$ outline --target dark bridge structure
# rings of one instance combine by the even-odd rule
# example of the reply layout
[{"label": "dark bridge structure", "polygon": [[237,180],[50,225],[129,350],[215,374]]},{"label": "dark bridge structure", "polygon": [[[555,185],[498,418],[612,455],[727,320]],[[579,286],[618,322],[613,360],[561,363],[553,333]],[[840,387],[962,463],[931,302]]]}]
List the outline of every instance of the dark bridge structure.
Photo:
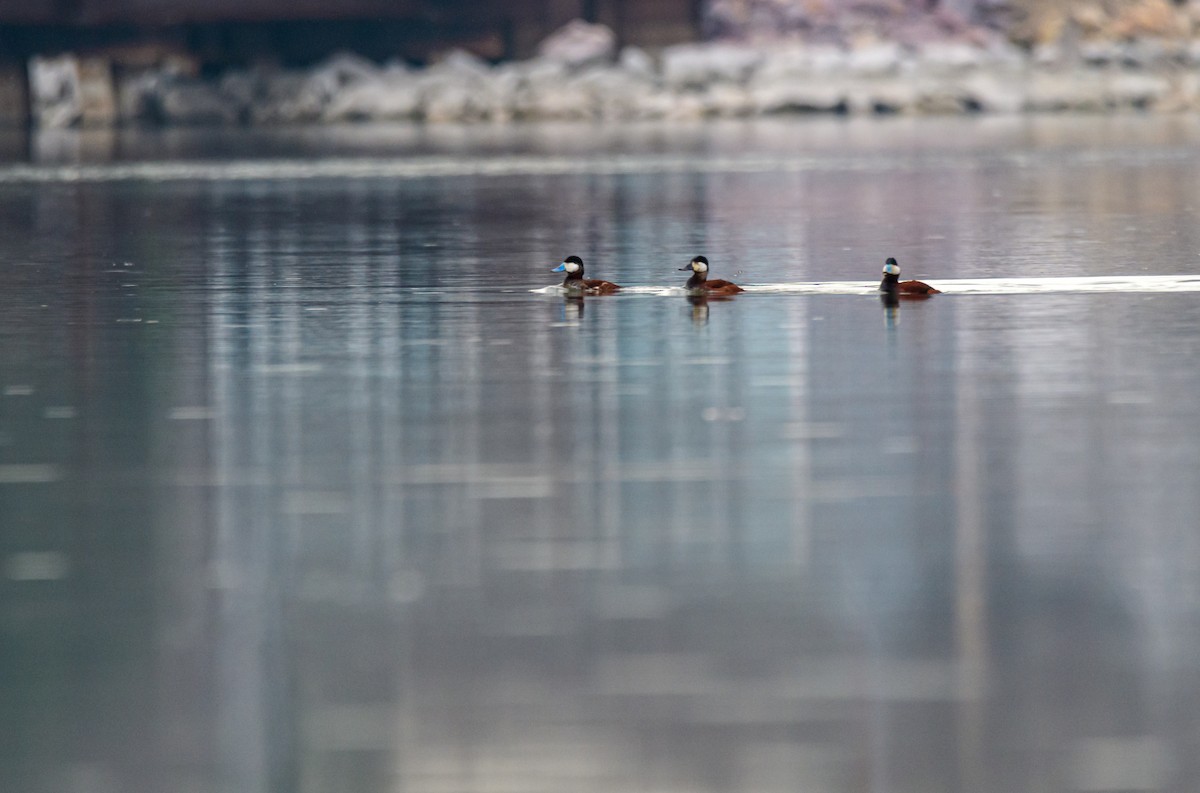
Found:
[{"label": "dark bridge structure", "polygon": [[150,47],[186,52],[206,67],[215,69],[267,59],[289,66],[304,66],[342,49],[380,60],[397,56],[418,64],[447,49],[460,46],[492,61],[530,56],[543,37],[575,17],[606,24],[615,30],[619,43],[653,47],[695,39],[700,32],[701,0],[0,0],[0,58],[13,64],[34,55],[145,50]]}]

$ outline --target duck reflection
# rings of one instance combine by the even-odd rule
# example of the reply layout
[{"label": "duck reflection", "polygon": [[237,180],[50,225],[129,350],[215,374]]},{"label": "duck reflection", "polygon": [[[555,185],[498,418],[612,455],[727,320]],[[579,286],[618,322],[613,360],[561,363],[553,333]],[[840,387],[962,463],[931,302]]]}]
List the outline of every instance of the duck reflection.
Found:
[{"label": "duck reflection", "polygon": [[574,323],[582,320],[585,309],[585,303],[583,295],[579,293],[567,294],[564,298],[561,310],[561,321],[567,323]]},{"label": "duck reflection", "polygon": [[709,308],[708,303],[710,298],[702,295],[688,295],[686,299],[690,306],[690,312],[693,323],[700,326],[707,324],[709,317]]},{"label": "duck reflection", "polygon": [[899,314],[900,298],[893,292],[880,292],[880,302],[884,309],[885,325],[888,329],[892,329],[899,323]]}]

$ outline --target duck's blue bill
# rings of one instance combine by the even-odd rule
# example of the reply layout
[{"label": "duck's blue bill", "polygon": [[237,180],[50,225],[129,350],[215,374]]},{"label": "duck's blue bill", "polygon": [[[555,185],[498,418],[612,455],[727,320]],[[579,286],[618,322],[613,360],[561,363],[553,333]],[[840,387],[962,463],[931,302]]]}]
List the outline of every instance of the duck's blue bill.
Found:
[{"label": "duck's blue bill", "polygon": [[553,268],[552,272],[562,272],[566,270],[565,264],[561,264],[555,268]]}]

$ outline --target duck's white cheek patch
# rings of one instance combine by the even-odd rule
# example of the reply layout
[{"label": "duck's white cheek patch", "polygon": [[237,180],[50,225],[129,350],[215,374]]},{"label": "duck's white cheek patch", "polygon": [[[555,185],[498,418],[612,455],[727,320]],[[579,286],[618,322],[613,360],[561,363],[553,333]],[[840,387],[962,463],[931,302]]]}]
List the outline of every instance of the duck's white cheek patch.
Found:
[{"label": "duck's white cheek patch", "polygon": [[707,264],[699,263],[694,263],[693,267],[696,272],[707,272],[708,268]]},{"label": "duck's white cheek patch", "polygon": [[564,267],[566,272],[571,273],[577,272],[579,269],[579,265],[572,263],[568,262],[564,262]]},{"label": "duck's white cheek patch", "polygon": [[882,271],[886,274],[895,275],[900,275],[900,267],[893,265],[885,265]]}]

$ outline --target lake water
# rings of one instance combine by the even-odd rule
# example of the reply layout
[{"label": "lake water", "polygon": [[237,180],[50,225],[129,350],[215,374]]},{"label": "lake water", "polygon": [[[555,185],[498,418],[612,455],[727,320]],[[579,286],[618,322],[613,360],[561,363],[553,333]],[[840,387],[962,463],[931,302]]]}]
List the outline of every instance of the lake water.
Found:
[{"label": "lake water", "polygon": [[[1200,331],[1200,118],[798,120],[649,127],[368,128],[247,135],[224,133],[63,134],[0,142],[12,160],[0,172],[0,790],[25,793],[646,791],[869,792],[1194,791],[1200,779]],[[590,275],[644,288],[609,297],[564,300],[549,269],[576,252]],[[688,302],[678,269],[702,252],[720,276],[754,287],[732,301]],[[887,255],[947,294],[888,308],[871,290]]]}]

